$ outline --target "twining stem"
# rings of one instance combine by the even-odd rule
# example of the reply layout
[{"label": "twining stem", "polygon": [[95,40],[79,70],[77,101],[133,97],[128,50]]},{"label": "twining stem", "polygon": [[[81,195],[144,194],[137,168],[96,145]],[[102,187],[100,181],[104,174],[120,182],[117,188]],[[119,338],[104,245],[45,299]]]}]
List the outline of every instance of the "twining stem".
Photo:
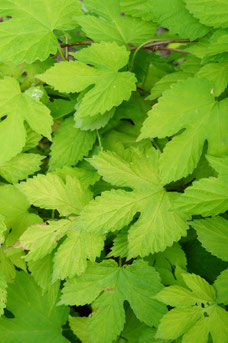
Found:
[{"label": "twining stem", "polygon": [[189,52],[187,51],[182,50],[178,49],[170,48],[166,47],[162,47],[158,46],[159,47],[155,47],[154,51],[159,50],[163,51],[176,52],[187,54],[189,54]]},{"label": "twining stem", "polygon": [[65,42],[67,43],[62,43],[61,46],[62,48],[75,46],[80,45],[89,45],[95,42],[93,41],[80,41],[78,42],[69,43]]},{"label": "twining stem", "polygon": [[134,62],[137,54],[140,49],[145,49],[154,51],[157,50],[176,51],[178,50],[178,52],[186,53],[188,53],[182,50],[176,49],[169,50],[172,48],[167,48],[165,49],[162,47],[159,46],[165,44],[178,43],[188,43],[192,42],[188,39],[182,39],[164,40],[155,39],[153,40],[147,41],[143,43],[139,46],[137,47],[131,46],[131,50],[135,50],[135,51],[132,57],[131,64],[131,65],[129,69],[131,72],[133,69]]}]

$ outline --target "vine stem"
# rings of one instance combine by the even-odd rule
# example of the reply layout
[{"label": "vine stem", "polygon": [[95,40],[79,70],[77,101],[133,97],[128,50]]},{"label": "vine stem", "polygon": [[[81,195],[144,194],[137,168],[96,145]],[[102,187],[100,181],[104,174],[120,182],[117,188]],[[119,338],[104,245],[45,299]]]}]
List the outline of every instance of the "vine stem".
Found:
[{"label": "vine stem", "polygon": [[66,61],[66,57],[64,55],[61,47],[59,45],[58,50],[58,51],[63,61]]}]

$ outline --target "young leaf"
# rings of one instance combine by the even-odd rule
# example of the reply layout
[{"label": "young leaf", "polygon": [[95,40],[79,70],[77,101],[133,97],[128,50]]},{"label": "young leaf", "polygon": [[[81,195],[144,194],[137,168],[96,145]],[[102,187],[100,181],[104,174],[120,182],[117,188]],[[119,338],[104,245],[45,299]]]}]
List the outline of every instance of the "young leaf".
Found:
[{"label": "young leaf", "polygon": [[[92,116],[99,114],[103,114],[107,111],[111,110],[113,106],[117,106],[121,104],[123,100],[129,100],[131,92],[135,90],[135,84],[136,80],[133,74],[125,71],[119,72],[118,70],[124,67],[128,61],[129,53],[123,46],[121,47],[114,43],[103,43],[93,45],[74,54],[78,61],[72,61],[60,63],[51,68],[44,74],[39,76],[42,81],[46,82],[61,92],[79,92],[91,86],[83,98],[77,111],[77,118]],[[87,64],[93,65],[88,66]]]},{"label": "young leaf", "polygon": [[13,313],[14,318],[3,317],[0,319],[1,339],[3,343],[15,342],[19,339],[25,343],[31,343],[31,336],[34,343],[44,342],[45,343],[50,343],[51,341],[61,343],[66,343],[69,341],[62,336],[61,327],[66,321],[68,313],[68,309],[64,306],[53,306],[50,308],[49,303],[50,299],[48,295],[42,295],[41,290],[37,285],[31,275],[24,272],[18,272],[15,281],[8,286],[8,292],[7,309]]},{"label": "young leaf", "polygon": [[159,153],[152,149],[145,154],[137,149],[133,149],[129,163],[114,153],[108,152],[102,152],[90,159],[90,162],[107,181],[118,187],[129,187],[135,191],[129,192],[122,190],[112,190],[101,195],[84,207],[78,221],[79,227],[88,231],[96,233],[106,233],[109,231],[119,230],[130,223],[136,213],[141,212],[140,218],[131,226],[128,237],[129,243],[129,258],[135,257],[139,255],[143,257],[151,253],[162,251],[168,246],[185,234],[187,227],[186,218],[170,210],[174,201],[179,195],[173,192],[168,193],[162,187],[159,179],[158,164]]},{"label": "young leaf", "polygon": [[149,116],[144,122],[139,139],[157,137],[161,138],[173,135],[184,129],[185,131],[176,136],[167,144],[161,157],[161,162],[160,169],[162,183],[166,184],[186,176],[192,172],[196,166],[202,153],[205,140],[208,142],[208,153],[216,156],[220,156],[228,152],[228,147],[226,138],[226,134],[228,127],[228,122],[226,114],[228,107],[228,103],[227,98],[220,102],[214,102],[213,90],[210,83],[204,79],[191,78],[186,80],[175,83],[172,88],[164,92],[156,107],[149,112]]},{"label": "young leaf", "polygon": [[85,0],[84,2],[87,8],[99,17],[89,14],[79,17],[77,20],[88,37],[98,42],[107,41],[111,42],[114,41],[120,45],[127,44],[132,43],[130,44],[138,45],[150,39],[156,32],[156,25],[151,22],[145,22],[139,19],[134,18],[127,16],[121,16],[120,0],[111,0],[107,3],[105,0],[101,0],[98,2],[94,0]]},{"label": "young leaf", "polygon": [[53,143],[51,147],[51,157],[49,163],[50,169],[60,168],[64,166],[69,166],[76,165],[83,157],[87,155],[92,148],[94,143],[96,139],[96,133],[89,131],[82,131],[74,127],[75,123],[73,117],[69,117],[62,123],[55,134],[54,133]]},{"label": "young leaf", "polygon": [[59,46],[57,38],[53,31],[57,29],[62,29],[66,26],[72,25],[73,22],[70,18],[74,15],[80,14],[80,4],[73,0],[58,0],[58,7],[54,0],[49,0],[48,2],[44,2],[41,0],[37,0],[29,3],[25,0],[4,0],[0,5],[1,15],[13,16],[13,19],[0,23],[0,40],[1,60],[6,61],[12,61],[17,64],[23,63],[24,62],[31,63],[36,60],[44,61],[51,54],[55,54]]},{"label": "young leaf", "polygon": [[24,125],[25,120],[33,130],[51,140],[51,126],[53,121],[51,116],[50,116],[48,108],[37,100],[25,93],[21,93],[20,87],[17,81],[12,78],[7,77],[0,81],[0,107],[1,117],[7,116],[0,124],[1,145],[0,160],[1,164],[8,161],[22,151],[25,144],[26,136],[26,131]]}]

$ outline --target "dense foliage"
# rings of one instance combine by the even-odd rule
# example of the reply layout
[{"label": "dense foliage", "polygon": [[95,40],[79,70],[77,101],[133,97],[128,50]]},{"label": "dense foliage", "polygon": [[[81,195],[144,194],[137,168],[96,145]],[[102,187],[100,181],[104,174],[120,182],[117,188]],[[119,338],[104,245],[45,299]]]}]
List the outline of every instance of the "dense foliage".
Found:
[{"label": "dense foliage", "polygon": [[0,0],[0,107],[1,111],[0,134],[0,343],[58,343],[71,342],[94,343],[166,343],[170,342],[197,343],[228,343],[228,220],[226,212],[228,206],[228,2],[224,0],[67,0]]}]

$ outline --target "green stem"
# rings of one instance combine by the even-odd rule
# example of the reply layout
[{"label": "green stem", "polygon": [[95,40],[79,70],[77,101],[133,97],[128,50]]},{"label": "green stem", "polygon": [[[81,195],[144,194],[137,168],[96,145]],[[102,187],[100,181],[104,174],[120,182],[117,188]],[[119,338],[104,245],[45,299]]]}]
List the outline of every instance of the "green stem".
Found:
[{"label": "green stem", "polygon": [[51,215],[51,216],[52,221],[55,217],[55,210],[52,210]]},{"label": "green stem", "polygon": [[123,258],[119,257],[119,267],[122,267],[122,259]]},{"label": "green stem", "polygon": [[152,143],[156,149],[160,151],[162,154],[162,150],[161,149],[155,140],[156,139],[152,139]]},{"label": "green stem", "polygon": [[66,57],[64,55],[62,50],[60,46],[59,45],[58,50],[60,55],[63,61],[66,61]]},{"label": "green stem", "polygon": [[67,61],[68,59],[68,34],[66,34],[66,38],[65,41],[66,45],[65,50],[65,56]]},{"label": "green stem", "polygon": [[155,41],[153,40],[149,40],[145,42],[138,46],[135,50],[132,57],[131,64],[129,70],[130,71],[134,70],[133,69],[134,64],[136,56],[139,50],[143,48],[144,46],[149,44],[150,43]]},{"label": "green stem", "polygon": [[99,145],[101,151],[103,151],[103,148],[100,135],[98,130],[96,130],[97,134],[98,141]]}]

